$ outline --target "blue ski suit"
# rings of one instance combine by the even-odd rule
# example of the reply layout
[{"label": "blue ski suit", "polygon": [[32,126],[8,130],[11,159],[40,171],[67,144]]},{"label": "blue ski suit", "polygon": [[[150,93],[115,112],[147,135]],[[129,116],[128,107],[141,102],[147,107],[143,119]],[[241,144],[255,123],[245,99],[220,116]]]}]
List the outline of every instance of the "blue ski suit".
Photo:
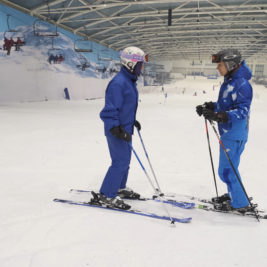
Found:
[{"label": "blue ski suit", "polygon": [[106,90],[105,101],[105,105],[100,113],[100,117],[104,123],[104,128],[107,141],[112,162],[107,172],[99,192],[103,194],[107,197],[112,198],[117,196],[117,193],[120,188],[125,188],[127,182],[129,167],[131,159],[131,148],[127,142],[114,136],[109,132],[111,128],[121,125],[126,132],[133,134],[134,125],[138,103],[138,92],[136,86],[137,76],[128,72],[125,67],[121,67],[120,71],[110,82]]},{"label": "blue ski suit", "polygon": [[[215,112],[227,111],[228,117],[228,123],[218,123],[219,132],[221,136],[221,140],[241,180],[238,170],[241,155],[244,150],[248,137],[250,107],[253,95],[252,88],[248,80],[250,80],[252,75],[244,60],[240,67],[231,77],[225,75],[224,82],[221,86],[217,102],[215,102]],[[231,200],[231,206],[234,208],[238,208],[245,207],[249,205],[247,198],[230,164],[221,146],[220,148],[219,168],[218,172],[221,180],[226,184]]]}]

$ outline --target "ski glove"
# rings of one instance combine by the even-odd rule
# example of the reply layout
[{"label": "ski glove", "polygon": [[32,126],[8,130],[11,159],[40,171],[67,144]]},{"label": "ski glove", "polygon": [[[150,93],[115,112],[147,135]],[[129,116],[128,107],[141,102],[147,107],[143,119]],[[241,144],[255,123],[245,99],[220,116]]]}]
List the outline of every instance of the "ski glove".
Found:
[{"label": "ski glove", "polygon": [[206,102],[202,105],[198,105],[196,108],[196,111],[199,116],[201,116],[203,114],[203,110],[204,108],[214,111],[215,107],[215,104],[212,102]]},{"label": "ski glove", "polygon": [[196,111],[199,116],[201,116],[203,113],[203,107],[204,109],[203,105],[199,105],[197,106],[196,107]]},{"label": "ski glove", "polygon": [[139,132],[141,129],[141,125],[139,121],[135,120],[134,125],[138,130]]},{"label": "ski glove", "polygon": [[223,111],[224,112],[219,112],[217,113],[209,109],[205,108],[203,108],[203,112],[202,110],[203,115],[205,118],[206,119],[212,121],[210,120],[216,121],[220,123],[224,123],[228,122],[228,117],[227,113]]},{"label": "ski glove", "polygon": [[204,105],[205,108],[213,111],[215,110],[215,104],[214,103],[210,101],[211,102],[205,102]]},{"label": "ski glove", "polygon": [[130,142],[131,140],[131,135],[125,131],[121,125],[120,126],[112,127],[114,128],[110,129],[111,134],[114,136],[127,142]]}]

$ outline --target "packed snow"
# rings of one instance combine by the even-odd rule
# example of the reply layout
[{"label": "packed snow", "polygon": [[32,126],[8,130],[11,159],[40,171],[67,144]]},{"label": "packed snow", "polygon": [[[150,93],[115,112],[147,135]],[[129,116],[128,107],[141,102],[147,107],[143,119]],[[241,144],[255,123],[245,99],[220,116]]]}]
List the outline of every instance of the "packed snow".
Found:
[{"label": "packed snow", "polygon": [[[171,227],[169,222],[124,213],[78,206],[73,206],[52,202],[55,197],[80,198],[69,193],[70,188],[98,190],[110,163],[109,154],[99,113],[104,104],[104,99],[97,100],[55,101],[24,103],[1,103],[0,108],[1,129],[0,134],[0,194],[1,198],[0,213],[0,267],[88,267],[108,266],[151,267],[171,266],[192,267],[225,267],[260,267],[267,266],[267,222],[245,217],[209,212],[196,209],[188,210],[167,206],[173,217],[193,217],[189,224],[176,223],[176,227]],[[140,99],[137,118],[142,124],[141,133],[163,192],[185,194],[208,198],[214,196],[215,192],[207,144],[204,120],[195,114],[195,106],[207,100],[216,100],[220,80],[193,79],[189,78],[168,86],[164,86],[164,93],[161,87],[141,88]],[[266,180],[265,176],[267,143],[266,134],[267,90],[262,86],[254,85],[254,98],[251,110],[250,133],[248,142],[240,164],[240,170],[244,184],[249,195],[254,197],[254,202],[259,204],[259,208],[267,210]],[[153,190],[133,154],[128,185],[144,196],[152,196]],[[152,178],[138,135],[133,136],[133,145]],[[213,132],[210,127],[211,144],[215,165],[217,169],[219,145]],[[144,208],[166,216],[165,211],[159,203],[145,203]],[[219,194],[225,193],[226,188],[217,176]],[[130,202],[134,206],[140,207],[140,203]],[[192,96],[196,90],[198,96]]]}]

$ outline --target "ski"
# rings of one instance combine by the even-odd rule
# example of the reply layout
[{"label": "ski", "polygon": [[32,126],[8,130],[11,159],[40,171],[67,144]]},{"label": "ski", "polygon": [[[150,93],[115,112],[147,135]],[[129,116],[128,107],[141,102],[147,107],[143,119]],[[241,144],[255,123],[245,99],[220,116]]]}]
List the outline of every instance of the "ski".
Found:
[{"label": "ski", "polygon": [[168,194],[164,195],[167,197],[171,197],[175,199],[175,197],[176,197],[192,201],[195,201],[195,207],[202,210],[216,212],[220,213],[224,213],[242,216],[245,217],[250,217],[262,219],[267,219],[267,215],[265,211],[263,210],[256,210],[256,214],[253,212],[247,212],[243,214],[237,211],[226,211],[218,210],[214,208],[214,204],[210,199],[206,199],[194,196],[187,195],[181,194]]},{"label": "ski", "polygon": [[189,195],[179,194],[164,194],[165,197],[174,198],[175,200],[175,197],[189,199],[187,200],[198,202],[209,204],[213,204],[213,202],[211,200],[198,197]]},{"label": "ski", "polygon": [[[199,202],[194,204],[196,205],[196,208],[198,204],[201,204],[200,205],[204,203],[204,204],[208,204],[212,205],[216,204],[210,200],[212,199],[206,199],[194,196],[179,194],[168,194],[164,195],[167,197],[171,197],[175,199],[175,197],[184,198],[184,199],[196,202]],[[265,211],[263,210],[256,210],[260,213],[265,213]],[[252,200],[252,198],[249,199]]]},{"label": "ski", "polygon": [[214,203],[210,200],[212,199],[199,198],[201,197],[187,195],[181,194],[175,194],[172,193],[164,195],[167,197],[171,197],[175,199],[175,197],[179,197],[177,198],[185,200],[195,201],[195,207],[202,210],[209,211],[213,212],[224,213],[241,216],[246,217],[250,217],[258,219],[267,219],[267,214],[264,210],[260,210],[256,209],[256,214],[253,212],[248,212],[244,213],[244,214],[237,211],[231,210],[233,211],[226,211],[218,210],[214,208]]},{"label": "ski", "polygon": [[[180,208],[187,209],[191,209],[195,207],[195,203],[190,202],[176,201],[178,200],[169,199],[165,199],[161,200],[157,199],[157,196],[153,196],[153,198],[146,198],[142,197],[135,200],[142,201],[150,201],[161,202],[175,206]],[[70,189],[70,193],[89,193],[92,191],[88,190],[74,189]]]},{"label": "ski", "polygon": [[207,211],[217,212],[220,213],[224,213],[229,214],[236,215],[244,217],[251,217],[261,219],[267,219],[267,214],[259,214],[259,212],[257,209],[256,214],[253,212],[251,212],[241,213],[237,211],[227,211],[219,210],[215,209],[212,205],[208,205],[201,204],[197,205],[197,208]]},{"label": "ski", "polygon": [[[152,218],[156,219],[165,220],[169,221],[170,219],[169,217],[165,216],[158,215],[153,213],[144,212],[134,209],[126,210],[118,209],[92,204],[90,202],[80,201],[76,201],[64,199],[57,199],[57,198],[52,201],[66,204],[75,205],[89,207],[105,209],[115,211],[121,212],[138,215]],[[181,223],[187,223],[191,221],[193,219],[190,217],[182,218],[178,218],[172,217],[173,221]]]}]

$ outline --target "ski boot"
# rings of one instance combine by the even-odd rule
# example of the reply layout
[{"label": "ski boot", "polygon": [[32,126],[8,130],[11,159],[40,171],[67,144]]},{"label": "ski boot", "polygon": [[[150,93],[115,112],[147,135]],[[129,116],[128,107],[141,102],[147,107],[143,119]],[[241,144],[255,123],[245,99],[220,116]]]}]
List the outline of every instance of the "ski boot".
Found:
[{"label": "ski boot", "polygon": [[118,191],[118,195],[120,198],[127,199],[140,199],[140,194],[139,194],[135,192],[130,188],[128,187],[124,187],[126,188],[120,189]]},{"label": "ski boot", "polygon": [[227,200],[221,203],[213,203],[214,207],[214,209],[219,210],[224,212],[228,212],[233,210],[232,206],[231,205],[230,200]]},{"label": "ski boot", "polygon": [[230,200],[230,198],[228,194],[227,193],[218,197],[214,197],[210,200],[214,203],[222,203],[226,201]]},{"label": "ski boot", "polygon": [[128,210],[132,207],[126,203],[118,196],[117,196],[113,198],[109,198],[104,195],[100,193],[96,193],[92,191],[92,193],[91,191],[93,197],[90,202],[91,204],[111,208],[117,209]]}]

